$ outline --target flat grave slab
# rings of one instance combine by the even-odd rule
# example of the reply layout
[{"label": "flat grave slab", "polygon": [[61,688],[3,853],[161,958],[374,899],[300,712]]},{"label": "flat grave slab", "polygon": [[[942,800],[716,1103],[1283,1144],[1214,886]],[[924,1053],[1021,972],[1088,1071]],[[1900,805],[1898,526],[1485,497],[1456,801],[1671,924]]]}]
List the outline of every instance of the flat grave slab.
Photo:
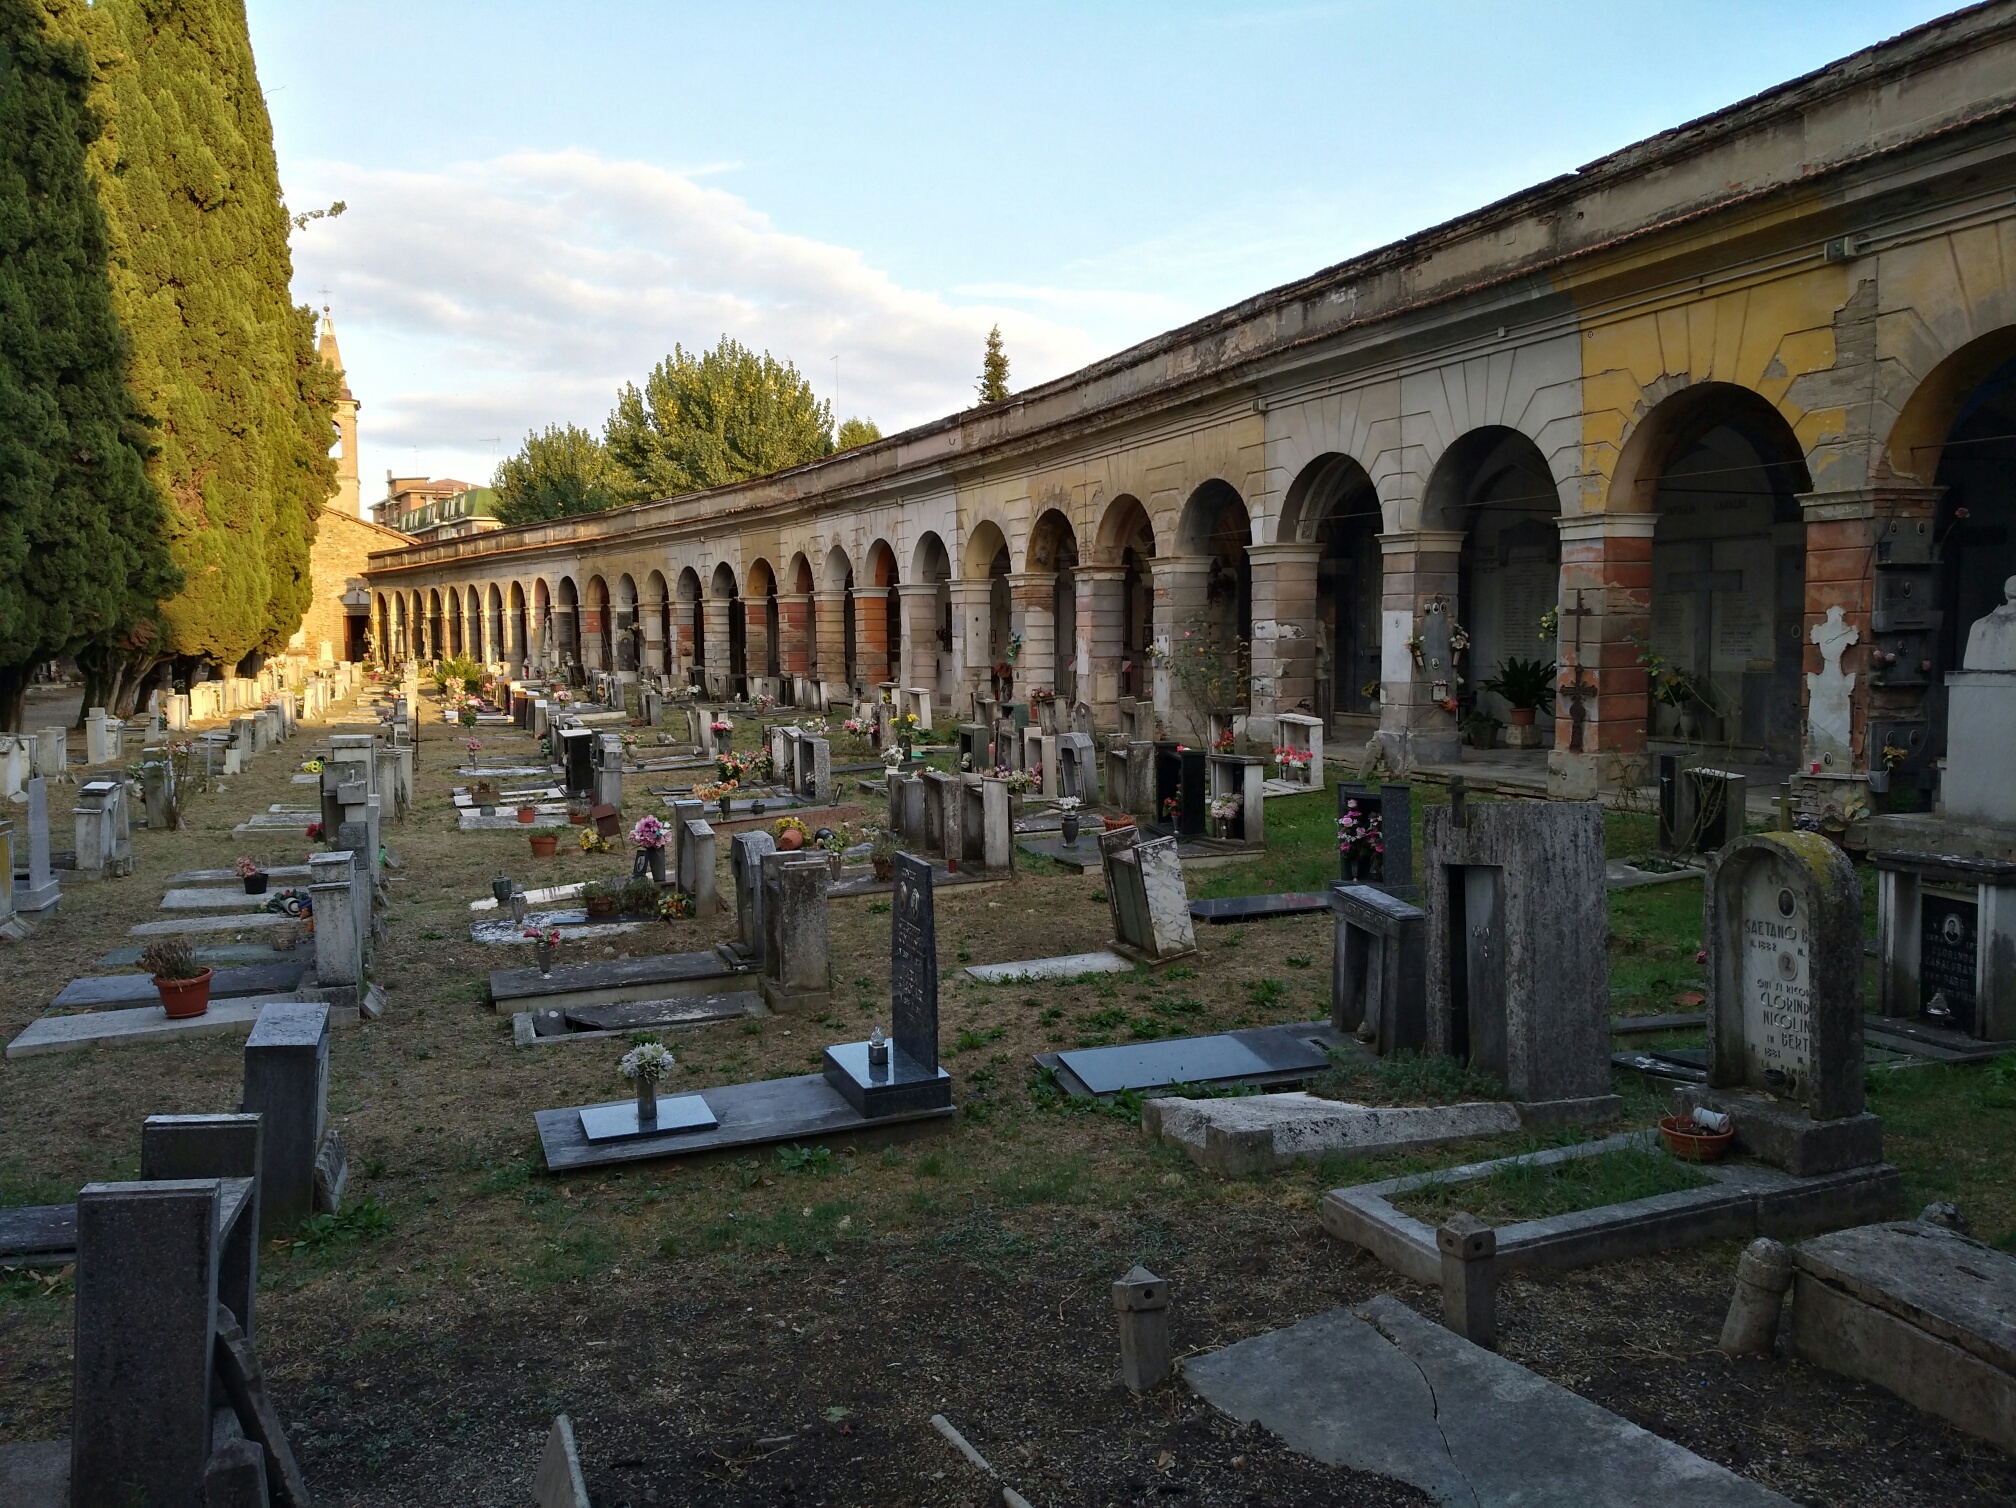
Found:
[{"label": "flat grave slab", "polygon": [[968,966],[964,972],[975,980],[990,984],[1071,980],[1090,974],[1131,973],[1137,965],[1115,953],[1104,950],[1093,952],[1022,961]]},{"label": "flat grave slab", "polygon": [[[985,871],[976,872],[964,870],[952,873],[941,861],[933,865],[933,890],[1001,884],[1009,882],[1007,875]],[[894,880],[877,880],[871,871],[844,879],[830,886],[827,892],[829,899],[841,899],[890,894],[894,888]]]},{"label": "flat grave slab", "polygon": [[211,915],[191,915],[138,924],[129,927],[127,935],[149,937],[267,929],[284,926],[299,926],[302,919],[277,912],[255,912],[243,914]]},{"label": "flat grave slab", "polygon": [[1684,1030],[1703,1030],[1706,1025],[1705,1012],[1687,1012],[1611,1018],[1610,1031],[1612,1035],[1642,1035]]},{"label": "flat grave slab", "polygon": [[491,831],[532,831],[570,825],[566,807],[561,805],[539,806],[534,821],[526,823],[519,820],[514,810],[500,809],[490,816],[484,816],[479,810],[472,807],[459,808],[457,812],[458,830],[462,832]]},{"label": "flat grave slab", "polygon": [[1192,899],[1188,905],[1192,918],[1214,925],[1227,925],[1297,915],[1331,911],[1331,904],[1328,892],[1285,892],[1214,899]]},{"label": "flat grave slab", "polygon": [[[536,906],[550,906],[554,903],[579,900],[584,887],[585,881],[572,884],[528,890],[524,892],[528,908]],[[469,908],[473,913],[500,910],[499,902],[493,896],[470,902]]]},{"label": "flat grave slab", "polygon": [[234,836],[263,832],[286,832],[303,833],[308,825],[319,820],[319,813],[292,815],[265,813],[255,813],[245,821],[233,827]]},{"label": "flat grave slab", "polygon": [[494,1009],[500,1012],[537,1006],[561,1007],[571,1011],[635,1000],[660,1000],[682,995],[721,994],[723,981],[748,979],[748,972],[727,959],[717,948],[690,952],[556,965],[546,977],[533,967],[492,970],[488,981]]},{"label": "flat grave slab", "polygon": [[[1878,1164],[1809,1177],[1797,1177],[1746,1157],[1716,1163],[1692,1164],[1709,1182],[1698,1188],[1497,1227],[1498,1271],[1563,1271],[1600,1262],[1761,1235],[1784,1239],[1895,1216],[1903,1200],[1901,1176],[1891,1165]],[[1367,1250],[1386,1266],[1415,1281],[1439,1286],[1441,1260],[1434,1228],[1394,1208],[1388,1197],[1427,1185],[1465,1183],[1514,1165],[1545,1165],[1630,1148],[1658,1148],[1658,1132],[1644,1129],[1579,1144],[1330,1191],[1319,1201],[1319,1218],[1328,1235]]]},{"label": "flat grave slab", "polygon": [[[272,939],[240,944],[228,943],[193,948],[197,962],[210,967],[245,965],[254,966],[295,958],[312,961],[313,947],[298,947],[298,935],[278,932]],[[137,946],[112,950],[94,960],[94,966],[101,969],[133,969],[139,966],[142,949]],[[271,941],[279,941],[283,946],[275,948]]]},{"label": "flat grave slab", "polygon": [[269,884],[268,892],[254,895],[245,893],[242,886],[224,887],[178,887],[167,889],[159,904],[159,909],[175,911],[256,911],[262,909],[277,891],[286,886],[273,887]]},{"label": "flat grave slab", "polygon": [[77,1235],[76,1204],[72,1202],[58,1205],[0,1207],[0,1263],[20,1265],[43,1265],[74,1260]]},{"label": "flat grave slab", "polygon": [[1302,1161],[1318,1161],[1332,1153],[1371,1156],[1522,1130],[1523,1121],[1513,1103],[1502,1101],[1480,1101],[1445,1106],[1370,1107],[1323,1099],[1300,1092],[1206,1099],[1159,1097],[1145,1101],[1141,1110],[1144,1135],[1186,1152],[1199,1166],[1232,1178],[1283,1168]]},{"label": "flat grave slab", "polygon": [[1942,1028],[1922,1020],[1905,1017],[1889,1017],[1866,1012],[1863,1019],[1865,1046],[1875,1043],[1893,1051],[1940,1062],[1966,1063],[1987,1061],[2016,1049],[2016,1041],[1994,1041],[1971,1037],[1960,1031]]},{"label": "flat grave slab", "polygon": [[[57,995],[49,1008],[56,1010],[96,1010],[159,1003],[152,977],[143,973],[73,978]],[[271,995],[295,991],[313,970],[313,958],[304,958],[234,967],[212,966],[211,1001],[257,995]]]},{"label": "flat grave slab", "polygon": [[1703,868],[1683,864],[1668,870],[1641,869],[1622,859],[1608,859],[1605,864],[1605,889],[1616,890],[1636,888],[1701,879],[1704,874]]},{"label": "flat grave slab", "polygon": [[322,809],[318,806],[309,807],[295,806],[282,803],[272,803],[267,810],[267,815],[284,816],[309,821],[319,820]]},{"label": "flat grave slab", "polygon": [[298,773],[290,777],[290,784],[313,785],[320,785],[320,774]]},{"label": "flat grave slab", "polygon": [[513,1014],[513,1040],[516,1047],[620,1038],[635,1030],[706,1025],[769,1014],[756,991],[734,991],[721,993],[672,997],[577,1008],[546,1006]]},{"label": "flat grave slab", "polygon": [[711,1130],[641,1136],[615,1142],[593,1143],[582,1133],[578,1107],[537,1112],[534,1117],[548,1170],[555,1173],[661,1158],[721,1156],[779,1143],[852,1141],[859,1144],[896,1140],[948,1126],[957,1116],[956,1106],[870,1120],[858,1113],[821,1075],[815,1074],[700,1090],[719,1124]]},{"label": "flat grave slab", "polygon": [[1638,1508],[1647,1503],[1683,1502],[1703,1508],[1790,1508],[1791,1501],[1644,1429],[1421,1316],[1394,1297],[1382,1294],[1354,1310],[1341,1308],[1182,1362],[1185,1381],[1229,1417],[1263,1426],[1298,1453],[1329,1464],[1405,1480],[1442,1504],[1572,1503],[1581,1508]]},{"label": "flat grave slab", "polygon": [[[171,884],[181,885],[239,881],[235,869],[227,868],[182,871],[171,877]],[[308,864],[267,866],[265,871],[270,881],[305,880],[311,877],[311,868]]]},{"label": "flat grave slab", "polygon": [[1077,844],[1066,844],[1056,831],[1027,833],[1018,825],[1015,836],[1015,845],[1025,853],[1049,860],[1078,873],[1097,872],[1101,866],[1096,835],[1096,827],[1082,830]]},{"label": "flat grave slab", "polygon": [[577,909],[529,912],[523,925],[508,919],[478,921],[470,925],[471,941],[490,946],[514,945],[530,946],[522,934],[529,927],[558,928],[563,935],[563,944],[599,940],[626,934],[647,925],[643,920],[620,920],[589,922],[585,909]]},{"label": "flat grave slab", "polygon": [[1176,1084],[1286,1085],[1305,1081],[1330,1067],[1329,1051],[1345,1044],[1326,1021],[1291,1026],[1268,1026],[1197,1037],[1156,1040],[1106,1047],[1037,1054],[1034,1061],[1055,1072],[1061,1085],[1073,1096],[1102,1096],[1125,1091],[1150,1091]]},{"label": "flat grave slab", "polygon": [[9,1060],[88,1046],[114,1047],[226,1032],[250,1033],[261,1007],[275,999],[291,1001],[298,997],[292,993],[275,996],[259,996],[215,1002],[202,1016],[171,1021],[159,1005],[38,1018],[7,1045],[6,1056]]},{"label": "flat grave slab", "polygon": [[546,765],[520,765],[501,766],[468,766],[458,767],[455,772],[460,775],[477,778],[492,777],[518,777],[533,778],[561,774],[561,767]]}]

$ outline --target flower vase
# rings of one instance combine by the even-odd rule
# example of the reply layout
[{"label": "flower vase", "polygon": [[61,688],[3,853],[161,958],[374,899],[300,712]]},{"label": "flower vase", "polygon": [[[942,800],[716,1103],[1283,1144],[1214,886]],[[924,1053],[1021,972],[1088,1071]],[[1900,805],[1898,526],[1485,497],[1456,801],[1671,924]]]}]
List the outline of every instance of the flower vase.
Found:
[{"label": "flower vase", "polygon": [[636,1113],[639,1126],[654,1126],[657,1121],[657,1081],[640,1072],[636,1081]]},{"label": "flower vase", "polygon": [[661,846],[644,850],[648,870],[653,880],[661,885],[665,882],[666,860],[665,849]]},{"label": "flower vase", "polygon": [[244,877],[243,882],[244,894],[255,895],[266,893],[269,878],[265,872],[261,871]]},{"label": "flower vase", "polygon": [[1080,820],[1076,812],[1064,814],[1061,822],[1063,841],[1066,845],[1075,846],[1079,838],[1080,826]]},{"label": "flower vase", "polygon": [[557,950],[551,945],[540,943],[535,945],[535,953],[538,970],[542,978],[550,977]]},{"label": "flower vase", "polygon": [[725,796],[719,799],[719,809],[721,818],[725,820],[729,818],[731,811],[731,798]]}]

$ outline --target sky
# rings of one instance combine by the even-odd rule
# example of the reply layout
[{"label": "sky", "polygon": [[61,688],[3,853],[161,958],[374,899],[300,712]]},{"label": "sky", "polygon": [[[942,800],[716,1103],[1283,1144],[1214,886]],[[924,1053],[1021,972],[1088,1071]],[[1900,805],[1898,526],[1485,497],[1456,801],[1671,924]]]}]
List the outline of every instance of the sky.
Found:
[{"label": "sky", "polygon": [[364,499],[380,497],[386,471],[481,481],[533,431],[558,422],[600,429],[622,383],[641,379],[676,346],[705,350],[725,334],[796,364],[841,417],[869,416],[887,433],[971,406],[987,329],[1000,323],[1016,388],[1033,386],[1192,319],[1520,190],[1929,20],[1951,7],[1900,0],[1533,0],[1520,4],[1427,0],[1301,4],[628,4],[605,0],[407,0],[398,4],[248,0],[252,35],[290,209],[347,208],[294,234],[295,297],[332,310],[359,417]]}]

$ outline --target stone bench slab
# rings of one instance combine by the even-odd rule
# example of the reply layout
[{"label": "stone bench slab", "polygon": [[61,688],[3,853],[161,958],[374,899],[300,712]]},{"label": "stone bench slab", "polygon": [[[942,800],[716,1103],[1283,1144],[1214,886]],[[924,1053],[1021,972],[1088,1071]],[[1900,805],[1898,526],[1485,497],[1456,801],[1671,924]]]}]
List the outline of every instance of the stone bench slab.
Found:
[{"label": "stone bench slab", "polygon": [[490,992],[494,1007],[499,1013],[532,1005],[579,1009],[628,1001],[721,993],[723,982],[747,979],[748,973],[713,948],[684,953],[556,965],[545,977],[535,968],[499,969],[490,973]]},{"label": "stone bench slab", "polygon": [[1444,1504],[1572,1503],[1581,1508],[1638,1508],[1651,1503],[1687,1504],[1691,1508],[1790,1508],[1790,1500],[1656,1435],[1417,1314],[1398,1299],[1381,1294],[1356,1310],[1340,1309],[1182,1362],[1185,1381],[1223,1414],[1266,1428],[1298,1453],[1329,1464],[1401,1479]]},{"label": "stone bench slab", "polygon": [[[179,885],[231,881],[239,880],[235,869],[218,868],[183,871],[171,877],[171,883]],[[311,878],[311,868],[308,864],[267,866],[265,871],[270,881],[305,880]]]},{"label": "stone bench slab", "polygon": [[103,1011],[41,1018],[32,1023],[6,1047],[8,1060],[90,1046],[112,1047],[173,1040],[179,1038],[229,1032],[249,1034],[263,1006],[276,1000],[294,1001],[300,998],[296,992],[274,996],[249,997],[213,1003],[205,1014],[193,1018],[170,1020],[161,1006]]},{"label": "stone bench slab", "polygon": [[245,914],[213,915],[195,915],[171,918],[134,925],[128,929],[128,936],[151,937],[267,929],[284,926],[299,926],[303,919],[276,912],[252,912]]},{"label": "stone bench slab", "polygon": [[1317,1161],[1334,1152],[1366,1157],[1521,1130],[1523,1122],[1515,1106],[1508,1102],[1479,1102],[1427,1107],[1369,1107],[1318,1098],[1303,1092],[1213,1099],[1162,1097],[1143,1102],[1142,1127],[1148,1138],[1183,1150],[1201,1167],[1232,1178],[1285,1167],[1299,1161]]},{"label": "stone bench slab", "polygon": [[991,984],[1072,980],[1090,974],[1131,973],[1137,965],[1110,951],[1092,952],[1039,959],[969,966],[964,973],[977,981]]}]

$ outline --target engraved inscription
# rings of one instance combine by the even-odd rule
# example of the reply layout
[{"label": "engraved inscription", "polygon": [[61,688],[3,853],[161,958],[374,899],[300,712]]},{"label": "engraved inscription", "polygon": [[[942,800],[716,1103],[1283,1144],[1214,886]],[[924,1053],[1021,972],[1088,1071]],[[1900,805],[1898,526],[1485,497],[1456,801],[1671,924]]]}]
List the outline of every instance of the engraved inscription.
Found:
[{"label": "engraved inscription", "polygon": [[1810,1100],[1812,1061],[1810,976],[1810,922],[1803,899],[1783,883],[1774,864],[1759,863],[1745,879],[1742,902],[1740,983],[1745,1044],[1745,1081],[1753,1087],[1802,1102]]}]

